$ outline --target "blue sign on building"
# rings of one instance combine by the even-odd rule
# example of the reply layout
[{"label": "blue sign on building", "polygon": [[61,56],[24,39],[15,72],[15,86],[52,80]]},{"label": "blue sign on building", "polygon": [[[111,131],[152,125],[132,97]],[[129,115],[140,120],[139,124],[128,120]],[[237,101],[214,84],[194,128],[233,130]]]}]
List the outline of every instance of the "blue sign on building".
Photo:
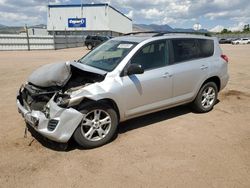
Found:
[{"label": "blue sign on building", "polygon": [[69,28],[76,27],[86,27],[86,18],[68,18],[68,26]]}]

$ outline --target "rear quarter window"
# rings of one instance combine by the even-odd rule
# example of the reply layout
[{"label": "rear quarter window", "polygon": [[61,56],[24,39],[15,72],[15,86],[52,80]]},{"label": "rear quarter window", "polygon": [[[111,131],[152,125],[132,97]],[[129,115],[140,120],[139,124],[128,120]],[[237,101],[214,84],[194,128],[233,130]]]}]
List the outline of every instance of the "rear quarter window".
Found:
[{"label": "rear quarter window", "polygon": [[214,53],[214,42],[213,40],[203,39],[197,39],[198,43],[199,53],[199,57],[203,58],[212,56]]}]

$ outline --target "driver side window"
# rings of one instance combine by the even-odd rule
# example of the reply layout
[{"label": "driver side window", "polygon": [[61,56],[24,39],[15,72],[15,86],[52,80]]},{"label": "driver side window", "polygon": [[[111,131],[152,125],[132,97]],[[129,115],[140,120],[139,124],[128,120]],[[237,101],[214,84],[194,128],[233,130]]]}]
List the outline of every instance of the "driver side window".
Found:
[{"label": "driver side window", "polygon": [[131,64],[137,64],[141,65],[144,70],[147,70],[162,67],[167,65],[168,63],[168,46],[166,40],[160,40],[162,41],[158,41],[147,44],[138,51],[131,60]]}]

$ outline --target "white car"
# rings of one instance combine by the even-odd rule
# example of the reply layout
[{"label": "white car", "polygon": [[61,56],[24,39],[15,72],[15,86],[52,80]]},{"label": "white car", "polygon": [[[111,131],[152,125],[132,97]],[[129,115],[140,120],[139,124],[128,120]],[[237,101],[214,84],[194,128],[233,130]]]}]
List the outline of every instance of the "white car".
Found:
[{"label": "white car", "polygon": [[250,44],[250,39],[246,38],[239,38],[241,39],[237,39],[233,41],[232,42],[233,46],[235,44]]},{"label": "white car", "polygon": [[216,103],[218,94],[226,85],[229,78],[228,71],[228,57],[222,53],[217,38],[206,36],[176,33],[135,33],[126,36],[118,37],[108,40],[77,61],[71,62],[45,65],[32,73],[25,84],[21,87],[17,97],[17,104],[19,111],[27,123],[27,127],[32,127],[35,131],[52,140],[63,143],[68,142],[72,136],[79,145],[85,148],[94,148],[108,143],[116,136],[119,122],[150,113],[187,103],[191,103],[194,110],[198,112],[209,112]]}]

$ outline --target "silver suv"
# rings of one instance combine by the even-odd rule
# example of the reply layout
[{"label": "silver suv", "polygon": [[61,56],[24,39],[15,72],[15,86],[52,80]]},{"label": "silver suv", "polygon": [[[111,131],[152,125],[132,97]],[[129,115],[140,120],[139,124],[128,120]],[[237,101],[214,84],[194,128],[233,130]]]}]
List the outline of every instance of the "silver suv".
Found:
[{"label": "silver suv", "polygon": [[212,109],[217,99],[218,92],[224,88],[228,81],[228,57],[223,55],[216,38],[193,34],[167,33],[146,33],[144,34],[135,34],[114,38],[101,45],[77,61],[55,64],[48,64],[34,71],[29,77],[27,82],[20,89],[17,98],[17,105],[28,126],[49,139],[62,143],[67,143],[72,136],[79,145],[85,148],[94,148],[108,143],[117,133],[118,124],[123,121],[157,111],[189,103],[196,112],[207,112]]}]

